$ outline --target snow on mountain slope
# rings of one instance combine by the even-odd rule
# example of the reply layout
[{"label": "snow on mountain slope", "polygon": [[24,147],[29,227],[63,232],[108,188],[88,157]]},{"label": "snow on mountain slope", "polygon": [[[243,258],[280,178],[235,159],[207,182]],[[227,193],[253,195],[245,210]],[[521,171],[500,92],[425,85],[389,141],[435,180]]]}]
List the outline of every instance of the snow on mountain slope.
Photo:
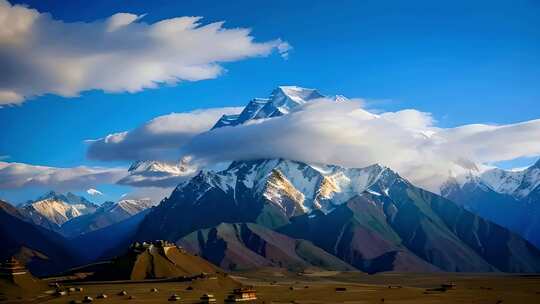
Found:
[{"label": "snow on mountain slope", "polygon": [[76,237],[82,234],[109,226],[127,219],[136,214],[153,206],[154,205],[152,201],[144,199],[127,199],[116,202],[107,202],[102,205],[93,213],[71,219],[62,225],[61,232],[64,236],[71,237]]},{"label": "snow on mountain slope", "polygon": [[441,188],[441,194],[445,197],[456,202],[472,212],[492,221],[517,233],[540,248],[540,237],[536,232],[540,227],[540,202],[538,193],[540,193],[540,161],[526,169],[513,171],[494,168],[479,172],[472,171],[462,176],[450,178]]},{"label": "snow on mountain slope", "polygon": [[63,194],[58,194],[52,191],[34,201],[28,202],[21,207],[21,210],[30,221],[47,228],[54,229],[54,225],[59,226],[71,219],[83,215],[92,213],[97,209],[97,205],[90,202],[84,198],[71,193]]},{"label": "snow on mountain slope", "polygon": [[117,182],[120,184],[138,186],[147,186],[170,187],[175,186],[184,179],[193,175],[197,171],[195,167],[190,166],[187,160],[184,159],[178,163],[172,164],[156,160],[142,161],[135,162],[128,170],[129,174]]},{"label": "snow on mountain slope", "polygon": [[30,215],[34,215],[36,213],[46,218],[52,222],[60,226],[65,222],[72,218],[82,215],[82,213],[78,211],[76,207],[70,205],[62,201],[58,201],[51,199],[46,199],[33,203],[25,208],[29,213]]},{"label": "snow on mountain slope", "polygon": [[183,167],[179,164],[169,164],[164,162],[154,161],[138,161],[131,165],[131,166],[128,170],[133,173],[156,172],[160,173],[163,172],[168,172],[171,174],[180,174],[185,171]]},{"label": "snow on mountain slope", "polygon": [[117,202],[108,206],[104,206],[103,211],[111,213],[124,213],[130,216],[139,213],[139,212],[148,208],[150,208],[155,204],[151,200],[145,199],[125,199]]},{"label": "snow on mountain slope", "polygon": [[[280,159],[272,159],[263,161],[241,162],[233,162],[228,169],[216,173],[209,171],[204,171],[199,174],[199,180],[204,180],[203,185],[199,190],[198,198],[202,197],[210,188],[218,188],[226,193],[236,193],[239,184],[257,194],[261,195],[288,214],[309,213],[316,209],[328,213],[337,205],[342,204],[354,196],[366,190],[377,181],[387,168],[379,165],[375,165],[364,168],[347,168],[331,165],[308,165],[298,162]],[[183,187],[190,185],[190,181],[179,185],[175,191],[181,191]]]},{"label": "snow on mountain slope", "polygon": [[480,174],[480,179],[494,190],[500,193],[511,194],[515,192],[519,187],[524,177],[524,171],[510,171],[497,168],[493,168]]},{"label": "snow on mountain slope", "polygon": [[[540,160],[535,164],[526,169],[518,170],[506,170],[498,168],[490,168],[485,170],[473,171],[472,170],[461,176],[456,177],[455,180],[461,189],[467,184],[475,183],[479,187],[488,187],[492,190],[501,194],[510,195],[517,199],[523,199],[540,186]],[[442,187],[448,187],[448,183]]]},{"label": "snow on mountain slope", "polygon": [[523,198],[540,186],[540,164],[537,164],[526,169],[518,171],[505,170],[496,168],[482,173],[480,176],[481,180],[500,193],[510,194],[518,198]]},{"label": "snow on mountain slope", "polygon": [[524,198],[540,187],[540,161],[535,164],[535,165],[530,167],[524,171],[523,178],[519,186],[513,193],[514,196],[520,198]]},{"label": "snow on mountain slope", "polygon": [[[226,169],[218,172],[202,171],[191,179],[182,183],[165,199],[147,215],[140,225],[134,237],[135,241],[159,238],[176,241],[195,231],[217,226],[222,223],[253,223],[288,235],[298,239],[309,240],[319,247],[364,271],[373,272],[398,270],[415,271],[430,271],[435,268],[450,271],[482,272],[489,271],[537,271],[540,267],[540,253],[522,239],[503,228],[474,215],[441,196],[416,187],[390,169],[377,164],[363,168],[347,168],[331,165],[313,165],[285,159],[264,159],[234,162]],[[206,244],[224,246],[221,241]],[[198,232],[192,236],[199,237]]]},{"label": "snow on mountain slope", "polygon": [[[238,115],[223,115],[212,129],[228,126],[233,126],[243,124],[251,120],[267,118],[285,115],[298,106],[317,99],[325,97],[316,90],[312,89],[303,88],[295,86],[280,86],[273,91],[269,98],[256,98],[250,101],[243,111]],[[341,96],[337,96],[332,99],[338,101],[342,101],[346,99]]]}]

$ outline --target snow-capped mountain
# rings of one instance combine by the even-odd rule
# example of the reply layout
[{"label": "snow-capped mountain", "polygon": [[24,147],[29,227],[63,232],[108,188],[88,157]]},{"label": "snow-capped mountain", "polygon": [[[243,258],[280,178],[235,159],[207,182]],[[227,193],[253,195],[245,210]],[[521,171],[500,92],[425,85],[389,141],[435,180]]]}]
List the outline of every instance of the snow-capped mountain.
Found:
[{"label": "snow-capped mountain", "polygon": [[63,224],[69,220],[83,215],[93,213],[98,207],[98,206],[82,197],[76,195],[72,193],[60,194],[52,191],[35,200],[27,202],[20,208],[22,213],[25,214],[26,218],[35,223],[50,229],[56,230]]},{"label": "snow-capped mountain", "polygon": [[540,159],[535,165],[522,170],[505,170],[497,168],[493,168],[480,172],[472,171],[463,176],[450,178],[441,188],[442,195],[462,205],[467,209],[514,231],[540,247],[540,237],[537,232],[540,227]]},{"label": "snow-capped mountain", "polygon": [[[287,114],[295,108],[303,104],[322,98],[327,98],[339,102],[348,101],[344,96],[336,96],[328,97],[321,94],[316,90],[294,86],[281,86],[272,91],[269,98],[256,98],[250,101],[240,114],[232,115],[223,115],[211,129],[229,126],[234,126],[243,124],[253,120],[281,116]],[[183,159],[178,163],[167,163],[162,161],[152,160],[140,161],[133,163],[129,170],[129,175],[121,179],[118,183],[127,185],[142,186],[174,187],[180,182],[194,175],[198,171],[197,167],[189,163],[189,159]]]},{"label": "snow-capped mountain", "polygon": [[[313,165],[282,159],[261,160],[233,162],[228,168],[220,172],[202,171],[191,179],[180,184],[169,197],[153,208],[139,226],[135,240],[161,238],[182,243],[185,237],[194,238],[200,234],[210,234],[222,223],[254,223],[294,238],[307,240],[355,267],[368,272],[395,270],[402,271],[432,271],[438,269],[450,271],[540,271],[540,252],[518,236],[469,212],[443,197],[416,187],[392,170],[380,165],[374,165],[364,168],[347,168],[331,165]],[[502,243],[489,243],[494,238],[502,240]],[[488,252],[501,252],[496,257]],[[513,242],[513,246],[505,246],[505,242]]]},{"label": "snow-capped mountain", "polygon": [[532,166],[522,170],[505,170],[497,168],[491,169],[480,174],[480,179],[498,193],[508,194],[513,196],[518,199],[522,199],[526,197],[537,188],[540,186],[540,160]]},{"label": "snow-capped mountain", "polygon": [[[255,221],[270,227],[277,227],[288,222],[290,217],[317,212],[327,213],[386,178],[393,171],[378,165],[357,169],[350,169],[329,165],[312,165],[280,159],[233,162],[227,169],[219,172],[204,170],[189,180],[179,184],[168,199],[161,203],[159,207],[166,206],[177,208],[201,208],[206,211],[198,210],[195,215],[186,210],[171,212],[168,222],[146,228],[142,234],[152,234],[175,238],[187,233],[195,225],[216,225],[224,221],[229,222]],[[217,215],[215,210],[223,210]],[[383,192],[388,190],[382,186]]]},{"label": "snow-capped mountain", "polygon": [[[6,202],[0,200],[0,259],[4,260],[13,256],[16,256],[25,263],[28,268],[36,275],[43,275],[63,270],[76,264],[76,258],[63,237],[54,232],[43,228],[28,221],[25,214],[21,210]],[[5,281],[2,280],[1,286],[4,287]]]},{"label": "snow-capped mountain", "polygon": [[[273,91],[269,98],[256,98],[250,101],[241,113],[236,115],[223,115],[214,126],[212,129],[228,126],[234,126],[242,124],[252,120],[274,117],[281,116],[287,114],[292,110],[302,104],[325,97],[316,90],[293,86],[280,86]],[[347,99],[341,96],[340,96],[330,97],[337,101],[342,101]]]},{"label": "snow-capped mountain", "polygon": [[150,200],[144,199],[125,199],[117,202],[106,202],[103,204],[93,213],[78,217],[72,219],[63,224],[60,231],[65,236],[70,237],[74,237],[120,222],[142,211],[152,207],[154,203]]},{"label": "snow-capped mountain", "polygon": [[[311,165],[280,159],[273,159],[260,162],[233,162],[227,170],[215,173],[211,171],[201,171],[197,177],[210,187],[215,188],[227,193],[234,193],[248,190],[258,196],[260,195],[290,216],[296,214],[305,214],[317,210],[327,213],[331,212],[337,205],[342,204],[354,196],[364,191],[380,179],[387,168],[378,165],[357,169],[347,169],[342,167],[330,165]],[[185,186],[189,186],[189,182],[180,184],[174,192],[181,192]],[[198,199],[202,195],[197,195]]]},{"label": "snow-capped mountain", "polygon": [[120,184],[139,186],[149,186],[170,187],[174,187],[182,180],[196,173],[197,169],[189,165],[188,160],[184,159],[177,163],[170,163],[154,160],[140,161],[133,163],[128,170],[129,174],[117,182]]}]

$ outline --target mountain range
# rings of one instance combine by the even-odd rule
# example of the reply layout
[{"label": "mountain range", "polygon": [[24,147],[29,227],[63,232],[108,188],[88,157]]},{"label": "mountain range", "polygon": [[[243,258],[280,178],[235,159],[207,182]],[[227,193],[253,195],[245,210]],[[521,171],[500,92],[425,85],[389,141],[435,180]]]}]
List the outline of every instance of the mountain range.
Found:
[{"label": "mountain range", "polygon": [[20,208],[27,218],[39,225],[53,230],[57,230],[66,222],[76,217],[94,212],[99,207],[84,198],[73,194],[74,193],[61,194],[51,191],[33,201],[30,201],[26,203]]},{"label": "mountain range", "polygon": [[[390,169],[380,165],[354,169],[328,165],[315,165],[279,159],[235,162],[223,172],[202,171],[195,177],[178,185],[171,195],[149,214],[141,224],[136,238],[143,240],[159,236],[185,244],[185,238],[193,240],[197,234],[200,244],[193,247],[195,252],[203,252],[210,234],[237,248],[239,238],[218,237],[233,228],[220,227],[220,223],[252,223],[298,239],[309,240],[315,245],[364,271],[373,272],[389,270],[430,271],[435,270],[458,271],[535,271],[538,266],[538,250],[515,234],[468,211],[470,210],[436,194],[420,189]],[[252,99],[239,115],[224,115],[212,129],[239,125],[254,120],[286,115],[297,106],[324,97],[315,90],[296,87],[279,87],[266,99]],[[346,101],[344,97],[337,96],[330,98],[337,101]],[[223,264],[226,259],[224,254],[216,263]],[[505,254],[493,255],[491,251],[501,251]],[[233,231],[246,231],[239,227]],[[223,210],[216,214],[213,210]],[[236,265],[241,263],[227,262]]]},{"label": "mountain range", "polygon": [[[137,229],[136,240],[162,238],[183,244],[186,237],[194,242],[193,232],[203,229],[219,230],[221,223],[253,223],[298,240],[305,240],[361,270],[372,273],[382,271],[430,271],[437,270],[479,272],[490,271],[535,272],[540,270],[540,251],[517,235],[468,211],[449,200],[415,186],[390,169],[379,165],[355,169],[329,165],[316,166],[288,160],[274,159],[232,163],[226,170],[219,172],[203,172],[177,187],[170,196],[148,214]],[[205,248],[205,237],[197,238],[201,248]],[[226,247],[234,244],[222,237]],[[240,265],[243,261],[227,262]],[[200,231],[195,234],[205,236]]]},{"label": "mountain range", "polygon": [[[80,264],[122,256],[128,244],[161,239],[174,243],[224,269],[243,270],[270,266],[291,269],[358,270],[369,273],[388,271],[423,272],[441,271],[462,272],[540,272],[540,250],[532,244],[538,219],[537,212],[540,178],[540,162],[528,169],[517,172],[496,169],[473,172],[463,177],[451,177],[438,194],[422,189],[385,165],[377,164],[361,168],[350,168],[329,164],[311,164],[293,160],[276,158],[233,161],[222,171],[204,169],[197,172],[186,160],[173,164],[150,160],[137,162],[130,167],[129,174],[121,183],[144,185],[148,182],[175,187],[171,194],[154,207],[147,201],[124,200],[99,206],[68,195],[49,194],[18,209],[4,204],[2,216],[34,235],[42,235],[44,244],[25,234],[18,236],[6,226],[2,228],[12,254],[24,248],[57,259],[68,253]],[[315,90],[296,87],[278,87],[269,98],[251,100],[239,115],[223,115],[212,128],[225,128],[288,114],[298,106],[324,97]],[[334,102],[348,102],[343,96],[330,97]]]},{"label": "mountain range", "polygon": [[60,231],[66,237],[71,238],[118,223],[135,215],[144,210],[152,207],[154,202],[144,199],[125,199],[117,202],[106,202],[97,208],[94,212],[74,218],[63,224]]},{"label": "mountain range", "polygon": [[450,178],[441,188],[441,194],[471,211],[483,217],[510,229],[540,247],[540,204],[540,159],[537,163],[525,169],[512,171],[495,168],[481,172],[471,171],[464,176]]},{"label": "mountain range", "polygon": [[122,221],[144,210],[153,206],[153,202],[147,199],[126,199],[115,202],[106,202],[99,206],[82,197],[69,192],[65,194],[58,193],[51,191],[34,200],[27,202],[18,208],[18,211],[21,215],[23,219],[39,226],[58,233],[68,238],[72,238]]}]

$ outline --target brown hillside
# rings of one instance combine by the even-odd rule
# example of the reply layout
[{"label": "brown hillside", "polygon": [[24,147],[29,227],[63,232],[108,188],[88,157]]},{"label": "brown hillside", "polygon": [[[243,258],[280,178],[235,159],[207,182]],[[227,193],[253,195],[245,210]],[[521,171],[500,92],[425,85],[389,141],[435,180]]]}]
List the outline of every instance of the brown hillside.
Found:
[{"label": "brown hillside", "polygon": [[152,243],[136,243],[132,245],[129,251],[126,255],[116,258],[106,267],[94,275],[91,279],[106,280],[134,280],[157,279],[200,276],[203,273],[216,273],[220,269],[200,257],[190,254],[173,244],[168,243],[164,241],[157,241]]}]

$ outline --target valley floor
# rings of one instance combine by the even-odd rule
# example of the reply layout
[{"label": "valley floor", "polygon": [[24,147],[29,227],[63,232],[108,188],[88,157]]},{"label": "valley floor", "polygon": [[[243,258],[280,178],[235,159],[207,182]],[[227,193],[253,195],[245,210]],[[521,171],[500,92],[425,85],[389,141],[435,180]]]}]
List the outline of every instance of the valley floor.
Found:
[{"label": "valley floor", "polygon": [[[259,298],[255,303],[463,303],[517,303],[540,303],[540,275],[451,274],[412,274],[388,273],[372,275],[351,272],[347,273],[324,272],[301,274],[290,273],[272,269],[268,269],[255,272],[235,273],[230,277],[246,285],[254,285]],[[178,294],[182,299],[179,303],[198,303],[200,296],[205,293],[215,294],[218,303],[223,303],[224,298],[231,292],[234,286],[230,284],[213,283],[209,281],[200,280],[192,282],[168,282],[104,284],[78,284],[77,287],[83,287],[83,292],[73,292],[61,297],[48,296],[35,299],[34,303],[68,303],[72,300],[82,300],[85,295],[94,297],[93,303],[166,303],[171,294]],[[446,291],[429,291],[440,287],[443,283],[453,282],[456,288]],[[108,295],[107,299],[95,299],[100,292]],[[117,295],[122,290],[126,291],[127,295]],[[157,288],[159,292],[151,292],[151,288]],[[28,300],[20,300],[21,303],[28,303]],[[187,290],[190,285],[193,289]],[[133,298],[129,299],[130,294]]]}]

